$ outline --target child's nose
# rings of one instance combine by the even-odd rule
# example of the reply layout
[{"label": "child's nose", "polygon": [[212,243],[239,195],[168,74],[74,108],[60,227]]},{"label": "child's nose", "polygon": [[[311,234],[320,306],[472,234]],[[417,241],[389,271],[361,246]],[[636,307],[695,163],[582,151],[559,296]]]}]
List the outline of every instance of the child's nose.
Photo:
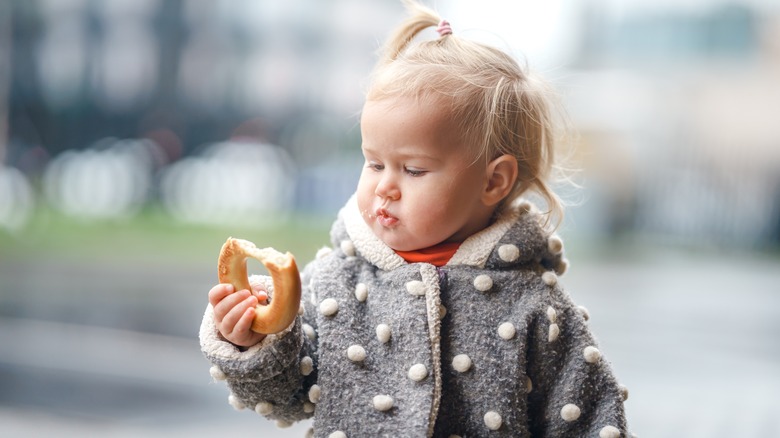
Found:
[{"label": "child's nose", "polygon": [[401,192],[395,180],[391,175],[385,174],[376,186],[375,193],[379,197],[392,200],[396,200],[400,199]]}]

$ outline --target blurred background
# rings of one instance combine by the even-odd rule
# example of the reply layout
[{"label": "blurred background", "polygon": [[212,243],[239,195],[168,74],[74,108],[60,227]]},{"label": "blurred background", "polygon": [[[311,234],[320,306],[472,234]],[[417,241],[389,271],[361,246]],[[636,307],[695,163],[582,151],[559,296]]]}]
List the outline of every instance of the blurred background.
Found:
[{"label": "blurred background", "polygon": [[[273,437],[302,436],[310,423],[282,430],[250,411],[238,413],[228,405],[225,384],[212,382],[196,338],[209,287],[216,283],[215,264],[220,245],[231,235],[293,252],[305,264],[328,240],[327,231],[336,212],[354,190],[361,164],[358,118],[364,89],[380,43],[404,14],[396,0],[102,0],[7,0],[0,2],[0,422],[4,436],[207,436],[231,433]],[[639,437],[780,437],[777,395],[780,391],[780,4],[774,0],[529,0],[437,1],[435,5],[459,35],[487,42],[512,53],[555,85],[577,132],[570,164],[581,189],[562,191],[571,204],[561,230],[572,266],[562,280],[575,301],[589,308],[592,328],[621,382],[631,390],[626,406],[630,427]]]}]

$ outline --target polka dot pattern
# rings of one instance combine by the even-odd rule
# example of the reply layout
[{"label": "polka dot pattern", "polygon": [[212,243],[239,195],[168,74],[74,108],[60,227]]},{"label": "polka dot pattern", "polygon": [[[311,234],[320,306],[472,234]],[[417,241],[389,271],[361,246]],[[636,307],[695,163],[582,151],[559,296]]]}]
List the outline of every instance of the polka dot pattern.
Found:
[{"label": "polka dot pattern", "polygon": [[618,387],[622,400],[624,401],[628,400],[629,396],[629,391],[627,387],[621,384],[622,385],[618,385]]},{"label": "polka dot pattern", "polygon": [[406,286],[407,292],[412,295],[419,296],[424,296],[426,293],[424,284],[422,281],[414,280],[407,283]]},{"label": "polka dot pattern", "polygon": [[499,247],[498,250],[499,257],[504,261],[510,263],[515,261],[519,258],[520,254],[519,248],[515,245],[511,244],[504,244]]},{"label": "polka dot pattern", "polygon": [[384,344],[390,341],[391,335],[391,330],[389,326],[385,324],[379,324],[376,328],[376,335],[379,342]]},{"label": "polka dot pattern", "polygon": [[327,298],[320,303],[319,309],[320,313],[324,316],[334,316],[338,312],[339,308],[338,302],[332,298]]},{"label": "polka dot pattern", "polygon": [[558,338],[560,334],[560,329],[558,325],[556,324],[552,324],[549,326],[548,335],[548,342],[553,343],[551,342],[555,342]]},{"label": "polka dot pattern", "polygon": [[218,381],[221,381],[226,380],[227,376],[226,375],[218,366],[215,365],[211,367],[209,371],[212,378]]},{"label": "polka dot pattern", "polygon": [[546,312],[548,320],[552,323],[556,323],[557,321],[557,312],[553,307],[549,306]]},{"label": "polka dot pattern", "polygon": [[552,271],[548,271],[543,274],[542,275],[542,279],[545,284],[551,287],[556,285],[558,281],[557,275]]},{"label": "polka dot pattern", "polygon": [[273,406],[271,403],[267,402],[260,402],[256,404],[255,408],[255,412],[261,415],[266,415],[270,414],[273,410]]},{"label": "polka dot pattern", "polygon": [[488,411],[484,416],[484,422],[487,428],[494,431],[500,429],[502,424],[502,418],[500,414],[494,411]]},{"label": "polka dot pattern", "polygon": [[473,284],[476,289],[481,292],[486,292],[490,290],[493,286],[493,281],[491,277],[487,275],[483,274],[479,275],[474,279]]},{"label": "polka dot pattern", "polygon": [[314,329],[311,325],[303,323],[302,328],[304,332],[308,339],[312,341],[316,340],[316,333]]},{"label": "polka dot pattern", "polygon": [[347,438],[347,435],[342,431],[336,431],[328,435],[328,438]]},{"label": "polka dot pattern", "polygon": [[599,437],[602,438],[620,438],[621,434],[619,430],[616,427],[609,425],[602,428],[599,433]]},{"label": "polka dot pattern", "polygon": [[552,255],[556,255],[560,254],[563,250],[563,243],[560,237],[556,235],[551,235],[548,240],[548,249]]},{"label": "polka dot pattern", "polygon": [[332,253],[332,248],[328,247],[321,247],[316,253],[315,258],[318,259],[322,259]]},{"label": "polka dot pattern", "polygon": [[310,389],[308,393],[309,400],[313,403],[315,404],[319,402],[321,395],[321,390],[320,386],[315,384]]},{"label": "polka dot pattern", "polygon": [[230,394],[228,398],[228,403],[236,410],[242,410],[246,408],[246,406],[238,397],[233,394]]},{"label": "polka dot pattern", "polygon": [[340,248],[347,256],[351,257],[356,255],[356,252],[355,247],[353,242],[349,240],[345,240],[340,243]]},{"label": "polka dot pattern", "polygon": [[516,329],[514,325],[510,322],[505,322],[498,326],[498,336],[505,340],[510,340],[514,338],[516,333]]},{"label": "polka dot pattern", "polygon": [[307,376],[310,375],[313,370],[313,361],[311,357],[307,356],[306,356],[301,359],[300,366],[300,371],[303,376]]},{"label": "polka dot pattern", "polygon": [[373,405],[376,410],[384,412],[393,408],[394,402],[393,398],[387,395],[378,395],[373,398]]},{"label": "polka dot pattern", "polygon": [[452,361],[452,367],[457,371],[461,373],[467,372],[472,366],[472,362],[469,356],[465,354],[459,354],[454,357]]},{"label": "polka dot pattern", "polygon": [[583,355],[586,362],[593,364],[597,363],[601,360],[601,355],[600,351],[596,348],[592,346],[587,346],[583,351]]},{"label": "polka dot pattern", "polygon": [[427,367],[423,364],[416,364],[409,368],[408,374],[409,378],[414,381],[422,381],[428,376],[428,372]]},{"label": "polka dot pattern", "polygon": [[366,351],[362,346],[358,345],[351,345],[347,350],[347,357],[353,362],[363,362],[366,358]]},{"label": "polka dot pattern", "polygon": [[581,412],[579,407],[574,404],[566,404],[561,410],[561,417],[564,421],[568,422],[572,422],[577,420],[580,416]]},{"label": "polka dot pattern", "polygon": [[359,302],[364,302],[367,300],[368,294],[368,290],[367,286],[363,283],[358,283],[355,288],[354,294],[356,298]]}]

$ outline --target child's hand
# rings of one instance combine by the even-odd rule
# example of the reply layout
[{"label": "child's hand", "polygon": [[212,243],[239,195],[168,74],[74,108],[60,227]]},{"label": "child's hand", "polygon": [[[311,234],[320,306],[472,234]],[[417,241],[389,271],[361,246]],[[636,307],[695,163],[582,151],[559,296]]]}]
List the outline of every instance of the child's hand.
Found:
[{"label": "child's hand", "polygon": [[213,307],[216,325],[217,329],[224,338],[235,345],[243,347],[251,347],[264,339],[265,335],[250,330],[255,316],[255,307],[260,303],[265,303],[268,297],[266,292],[258,287],[253,291],[243,290],[233,293],[233,286],[229,284],[220,284],[213,287],[208,293],[209,301]]}]

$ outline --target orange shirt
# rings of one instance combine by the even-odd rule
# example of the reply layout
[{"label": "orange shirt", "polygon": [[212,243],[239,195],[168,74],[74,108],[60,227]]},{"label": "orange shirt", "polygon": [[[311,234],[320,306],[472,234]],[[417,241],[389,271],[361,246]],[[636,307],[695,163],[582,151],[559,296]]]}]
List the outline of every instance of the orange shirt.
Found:
[{"label": "orange shirt", "polygon": [[422,262],[432,264],[438,267],[444,266],[451,258],[455,254],[461,243],[455,242],[453,243],[443,243],[419,250],[411,251],[396,251],[396,253],[409,263],[415,263]]}]

